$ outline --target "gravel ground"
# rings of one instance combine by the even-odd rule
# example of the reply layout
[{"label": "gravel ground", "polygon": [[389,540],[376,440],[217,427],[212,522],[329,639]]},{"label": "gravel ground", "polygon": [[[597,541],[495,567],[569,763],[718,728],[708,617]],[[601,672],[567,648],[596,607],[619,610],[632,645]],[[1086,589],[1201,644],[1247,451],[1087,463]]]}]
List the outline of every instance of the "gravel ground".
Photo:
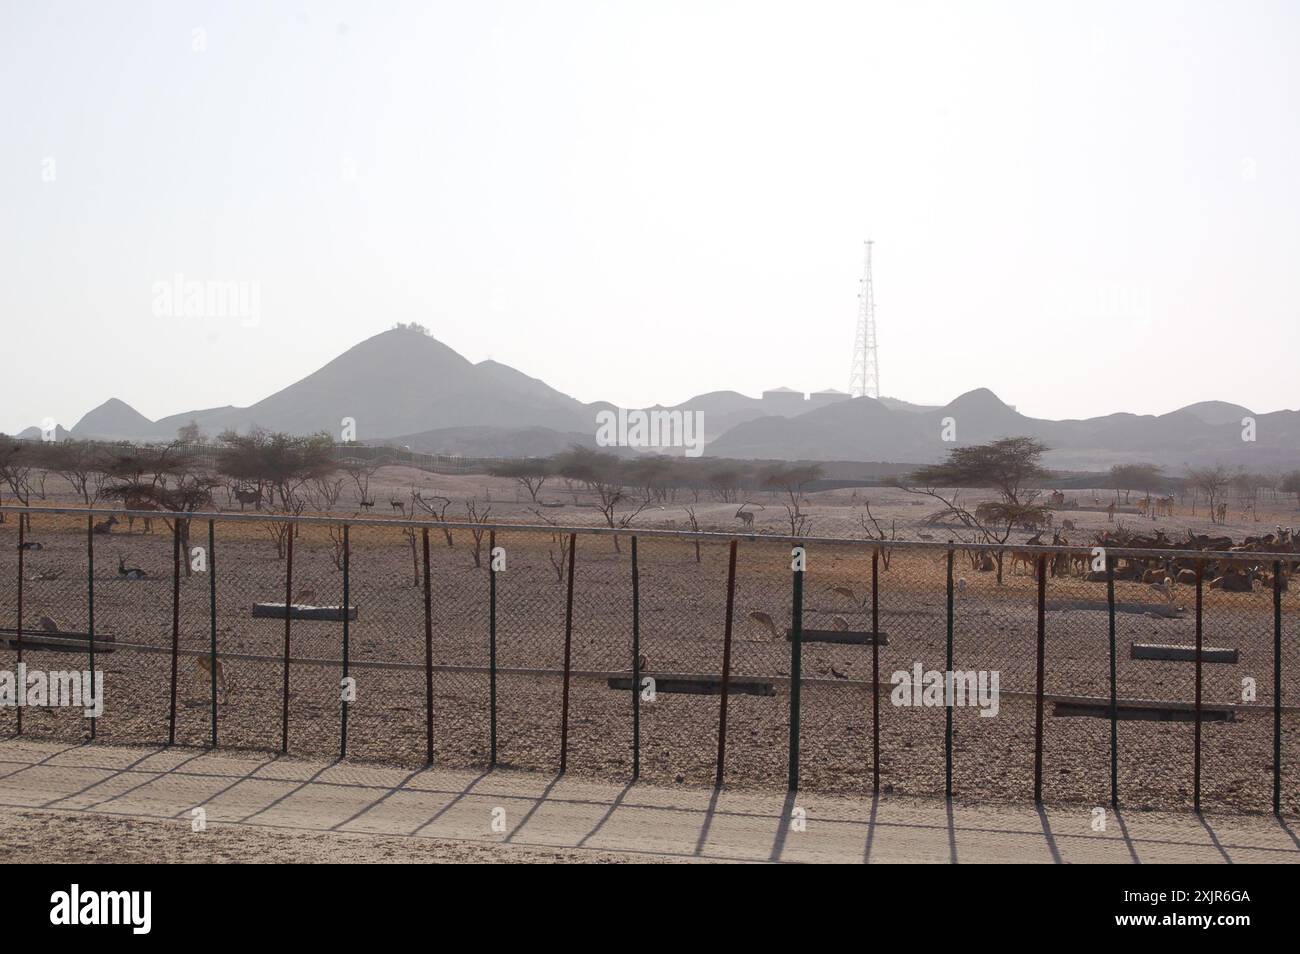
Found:
[{"label": "gravel ground", "polygon": [[[398,662],[415,669],[353,669],[358,695],[349,712],[349,754],[416,767],[425,758],[424,613],[409,541],[399,529],[355,528],[351,534],[351,662]],[[1023,802],[1033,792],[1034,718],[1033,702],[1013,695],[1034,690],[1035,582],[1024,572],[1009,575],[1001,586],[957,557],[954,668],[998,671],[1003,695],[997,718],[955,709],[953,789],[961,797]],[[1272,784],[1272,633],[1269,595],[1206,592],[1205,643],[1239,648],[1239,664],[1203,667],[1206,702],[1239,703],[1244,678],[1254,679],[1260,709],[1202,727],[1202,801],[1209,807],[1247,812],[1268,811]],[[219,706],[220,743],[277,751],[281,741],[283,623],[250,618],[252,602],[283,601],[285,564],[261,525],[217,525],[218,640],[221,653],[264,654],[275,661],[226,660],[230,697]],[[766,613],[783,630],[792,612],[788,547],[748,540],[740,544],[732,657],[733,674],[774,678],[774,696],[732,695],[729,703],[726,778],[736,786],[783,787],[787,773],[790,649],[751,614]],[[641,647],[650,673],[721,671],[727,547],[682,542],[645,539],[639,545]],[[802,661],[801,785],[815,792],[869,793],[872,777],[870,647],[807,644]],[[564,663],[565,589],[553,566],[562,556],[551,533],[501,533],[508,568],[498,576],[498,665],[558,672]],[[166,650],[171,641],[170,534],[141,534],[96,538],[95,623],[97,632]],[[631,667],[630,542],[578,538],[571,659],[575,671],[613,671]],[[881,680],[900,670],[946,668],[943,554],[896,553],[881,577]],[[430,534],[434,664],[484,667],[488,665],[487,570],[473,565],[471,535],[454,533],[452,548],[437,530]],[[641,705],[641,777],[665,784],[709,785],[716,767],[719,697],[663,694]],[[1123,721],[1119,728],[1119,784],[1122,803],[1137,808],[1187,809],[1192,805],[1194,730],[1190,723]],[[108,692],[96,736],[106,742],[165,742],[169,723],[170,655],[120,650],[98,655]],[[26,555],[24,617],[29,627],[48,614],[66,631],[86,629],[85,534],[73,518],[40,517],[31,535],[44,549]],[[501,674],[498,680],[498,760],[503,765],[549,773],[559,765],[562,680],[552,675]],[[574,677],[570,695],[568,770],[618,781],[632,774],[631,693],[610,690],[602,678]],[[885,687],[880,700],[881,782],[886,792],[930,796],[944,789],[944,708],[894,706]],[[1048,704],[1044,730],[1044,794],[1052,802],[1109,802],[1109,721],[1053,716]],[[1106,696],[1110,686],[1105,612],[1073,610],[1047,613],[1045,686],[1049,694]],[[483,767],[491,751],[488,676],[438,671],[433,684],[434,763],[457,767]],[[869,628],[870,553],[866,549],[814,545],[805,582],[805,628]],[[1127,648],[1134,641],[1192,644],[1195,622],[1187,610],[1176,619],[1121,613],[1117,631],[1119,696],[1188,701],[1194,696],[1193,664],[1129,660]],[[295,663],[290,670],[290,752],[325,757],[340,749],[339,667]],[[322,528],[305,528],[295,542],[293,590],[313,589],[312,603],[340,604],[342,584],[332,541]],[[210,713],[205,678],[184,655],[178,672],[176,741],[199,745],[208,739]],[[209,639],[208,576],[181,579],[180,648],[202,652]],[[343,637],[340,623],[294,621],[292,656],[339,659]],[[89,734],[85,720],[71,710],[28,710],[23,730],[34,737],[80,740]],[[1283,810],[1300,812],[1300,716],[1284,721]],[[16,532],[12,519],[0,528],[0,621],[15,619]],[[1099,601],[1105,588],[1073,578],[1052,578],[1048,599]],[[1291,591],[1284,598],[1287,674],[1300,671],[1295,631],[1300,607]],[[85,656],[27,649],[28,668],[69,668]],[[1124,582],[1119,600],[1158,603],[1149,587]],[[146,580],[126,581],[117,573],[117,557],[150,573]],[[0,735],[15,732],[15,712],[2,709]],[[13,668],[14,652],[0,650],[0,668]],[[1181,587],[1174,602],[1188,606],[1191,588]]]}]

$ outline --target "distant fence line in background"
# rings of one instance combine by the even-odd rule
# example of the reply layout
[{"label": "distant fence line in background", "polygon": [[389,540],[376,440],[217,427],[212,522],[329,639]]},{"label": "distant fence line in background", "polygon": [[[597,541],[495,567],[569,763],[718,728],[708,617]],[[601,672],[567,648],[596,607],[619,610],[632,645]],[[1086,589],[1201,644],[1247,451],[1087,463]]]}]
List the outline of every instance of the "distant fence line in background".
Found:
[{"label": "distant fence line in background", "polygon": [[[1031,558],[1036,586],[1036,652],[1033,690],[1003,692],[1034,704],[1033,799],[1043,801],[1044,705],[1105,705],[1110,723],[1111,805],[1120,805],[1118,722],[1122,708],[1152,700],[1119,698],[1116,674],[1116,562],[1125,559],[1196,560],[1195,603],[1195,698],[1189,707],[1195,727],[1193,752],[1194,806],[1200,811],[1202,783],[1202,726],[1208,711],[1202,699],[1202,670],[1207,650],[1203,641],[1203,592],[1208,581],[1200,568],[1211,563],[1247,560],[1271,569],[1272,625],[1272,811],[1281,813],[1283,716],[1300,710],[1283,702],[1283,594],[1288,573],[1300,563],[1297,553],[1252,553],[1185,550],[970,544],[953,542],[892,542],[776,535],[499,524],[488,525],[490,557],[500,535],[516,531],[568,540],[561,550],[566,588],[563,669],[497,666],[497,564],[490,558],[486,567],[489,583],[482,625],[492,647],[488,667],[434,665],[429,530],[483,532],[484,524],[377,518],[341,518],[223,513],[138,511],[132,515],[172,522],[171,647],[115,642],[112,648],[170,655],[170,682],[157,690],[168,698],[167,744],[176,741],[178,659],[203,656],[210,679],[210,746],[219,742],[218,676],[220,659],[277,662],[283,666],[280,750],[290,751],[290,665],[337,666],[344,680],[359,668],[423,670],[425,677],[425,737],[428,762],[434,761],[433,673],[454,672],[488,675],[490,683],[491,766],[497,763],[497,676],[513,674],[554,676],[563,679],[559,773],[568,768],[570,681],[579,677],[627,681],[633,722],[632,778],[640,773],[640,693],[645,675],[666,682],[707,678],[718,680],[716,785],[724,778],[729,693],[740,684],[730,668],[738,540],[790,545],[793,556],[823,547],[854,547],[871,558],[869,601],[871,626],[864,642],[872,647],[870,680],[835,681],[801,675],[804,647],[804,569],[792,562],[790,572],[789,676],[764,675],[763,682],[789,686],[788,788],[800,786],[801,687],[823,682],[870,691],[874,790],[879,791],[880,691],[890,685],[881,679],[879,603],[882,586],[879,568],[881,553],[927,552],[945,556],[946,672],[954,671],[954,555],[963,551],[1002,552]],[[284,620],[283,652],[280,656],[218,651],[218,596],[221,566],[216,529],[218,523],[315,525],[341,529],[343,612],[323,618],[342,623],[341,657],[295,657],[290,650],[296,607],[294,600],[294,534],[289,532],[284,567],[284,609],[259,615]],[[722,659],[719,673],[671,673],[642,667],[638,544],[660,538],[726,544],[730,549]],[[423,665],[394,660],[365,662],[349,659],[350,577],[354,571],[350,531],[362,527],[409,530],[420,534],[425,648]],[[1101,698],[1046,693],[1046,610],[1050,566],[1060,556],[1104,563],[1109,642],[1109,697]],[[577,670],[571,663],[575,580],[574,560],[579,537],[613,537],[630,543],[631,653],[626,669],[605,671]],[[124,514],[116,509],[3,506],[4,513],[85,518],[87,632],[53,636],[24,626],[24,561],[27,551],[24,520],[17,521],[17,579],[0,583],[15,590],[17,618],[12,634],[20,664],[27,637],[85,647],[91,673],[96,667],[95,591],[96,518]],[[180,588],[184,562],[179,523],[206,525],[210,644],[206,652],[180,649]],[[954,753],[953,700],[950,692],[945,702],[945,794],[952,798]],[[339,757],[348,752],[348,700],[341,700]],[[1262,710],[1262,705],[1213,706],[1213,710]],[[90,719],[90,737],[95,738],[95,719]]]}]

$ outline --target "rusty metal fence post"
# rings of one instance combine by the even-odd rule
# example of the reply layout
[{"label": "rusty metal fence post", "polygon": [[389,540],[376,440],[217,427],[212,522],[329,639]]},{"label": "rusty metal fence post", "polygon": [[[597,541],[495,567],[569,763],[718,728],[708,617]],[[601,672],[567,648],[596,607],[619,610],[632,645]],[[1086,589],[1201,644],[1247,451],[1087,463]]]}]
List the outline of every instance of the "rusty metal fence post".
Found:
[{"label": "rusty metal fence post", "polygon": [[180,596],[180,520],[175,518],[172,522],[173,550],[172,599],[172,640],[168,733],[168,745],[175,745],[178,669]]},{"label": "rusty metal fence post", "polygon": [[208,555],[207,564],[209,576],[210,646],[209,670],[210,676],[211,706],[211,747],[215,749],[218,743],[217,651],[217,589],[215,555],[215,522],[209,518],[208,523]]},{"label": "rusty metal fence post", "polygon": [[1274,561],[1273,607],[1274,611],[1273,734],[1273,779],[1272,808],[1275,815],[1281,816],[1281,728],[1283,683],[1282,674],[1282,561]]},{"label": "rusty metal fence post", "polygon": [[791,655],[788,766],[788,790],[796,791],[799,783],[799,766],[802,644],[803,580],[806,563],[806,549],[801,545],[793,550],[792,585]]},{"label": "rusty metal fence post", "polygon": [[953,696],[954,692],[953,679],[954,657],[954,550],[948,549],[946,556],[946,639],[945,704],[945,797],[951,800],[953,792]]},{"label": "rusty metal fence post", "polygon": [[721,788],[724,780],[728,697],[731,662],[731,653],[737,548],[738,542],[732,539],[729,550],[729,562],[724,633],[724,642],[719,719],[719,728],[715,782],[715,788]]},{"label": "rusty metal fence post", "polygon": [[282,712],[282,738],[281,749],[282,753],[288,753],[289,727],[289,709],[291,616],[294,539],[296,535],[296,524],[288,523],[287,541],[283,657]]},{"label": "rusty metal fence post", "polygon": [[632,777],[633,782],[638,781],[640,769],[640,696],[641,688],[639,602],[639,574],[637,536],[631,537],[632,611],[632,675],[633,756]]},{"label": "rusty metal fence post", "polygon": [[872,560],[872,714],[873,778],[873,792],[879,792],[880,783],[879,680],[879,646],[880,640],[878,606],[878,568],[880,552],[878,548],[873,548]]},{"label": "rusty metal fence post", "polygon": [[1110,729],[1110,772],[1111,806],[1118,809],[1118,708],[1116,614],[1114,563],[1108,553],[1105,559],[1107,579],[1108,633],[1110,670],[1109,679],[1110,702],[1109,707]]},{"label": "rusty metal fence post", "polygon": [[[88,620],[87,631],[91,693],[92,700],[96,697],[95,652],[94,593],[94,515],[87,517],[87,612]],[[97,729],[97,718],[91,716],[90,739],[95,740]]]},{"label": "rusty metal fence post", "polygon": [[1036,657],[1035,726],[1034,802],[1042,804],[1043,739],[1044,707],[1045,645],[1045,611],[1046,565],[1045,557],[1040,555],[1038,561]]},{"label": "rusty metal fence post", "polygon": [[571,648],[576,538],[576,533],[571,533],[569,541],[567,590],[565,624],[561,733],[561,744],[559,773],[564,774],[567,768],[568,723],[571,670]]},{"label": "rusty metal fence post", "polygon": [[498,732],[497,695],[497,593],[495,543],[495,531],[489,531],[489,657],[490,753],[489,764],[494,767],[497,762]]},{"label": "rusty metal fence post", "polygon": [[[16,652],[16,663],[21,666],[23,659],[23,620],[24,598],[24,558],[26,549],[25,540],[24,515],[20,513],[18,517],[18,548],[15,638]],[[22,735],[22,706],[16,706],[16,735]]]},{"label": "rusty metal fence post", "polygon": [[1195,723],[1194,732],[1193,793],[1194,811],[1199,814],[1201,810],[1201,767],[1202,745],[1202,682],[1203,678],[1202,665],[1203,643],[1203,586],[1204,564],[1198,560],[1196,572],[1195,627],[1195,688],[1194,715]]},{"label": "rusty metal fence post", "polygon": [[349,525],[344,523],[343,532],[342,573],[343,577],[342,668],[340,729],[340,759],[345,758],[347,753],[349,704],[347,697],[349,689],[347,682],[349,675],[350,647],[350,548]]},{"label": "rusty metal fence post", "polygon": [[426,732],[426,764],[433,765],[433,687],[432,632],[431,585],[429,538],[428,527],[422,528],[424,623],[425,647],[425,710]]}]

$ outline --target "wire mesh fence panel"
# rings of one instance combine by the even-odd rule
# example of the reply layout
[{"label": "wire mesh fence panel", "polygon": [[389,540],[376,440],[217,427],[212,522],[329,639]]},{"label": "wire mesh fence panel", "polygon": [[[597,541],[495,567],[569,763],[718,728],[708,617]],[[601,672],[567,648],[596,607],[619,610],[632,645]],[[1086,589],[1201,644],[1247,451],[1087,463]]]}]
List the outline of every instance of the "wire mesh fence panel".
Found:
[{"label": "wire mesh fence panel", "polygon": [[213,561],[217,578],[218,660],[225,689],[219,689],[218,744],[279,751],[282,740],[284,618],[254,616],[256,604],[284,604],[288,563],[286,525],[268,516],[264,522],[217,522]]},{"label": "wire mesh fence panel", "polygon": [[498,532],[495,543],[505,551],[506,569],[497,573],[498,764],[551,772],[559,768],[562,707],[565,606],[570,536],[566,532]]},{"label": "wire mesh fence panel", "polygon": [[911,551],[883,548],[879,581],[880,630],[886,635],[880,648],[880,674],[890,688],[887,697],[881,687],[880,741],[881,791],[908,794],[942,794],[945,790],[945,709],[923,690],[926,672],[943,672],[946,661],[946,556],[940,551]]},{"label": "wire mesh fence panel", "polygon": [[1195,577],[1183,585],[1173,576],[1169,595],[1163,595],[1141,580],[1146,570],[1145,561],[1120,557],[1114,560],[1118,714],[1117,747],[1118,800],[1122,807],[1191,807],[1194,786],[1193,771],[1195,733],[1189,710],[1195,694],[1195,664],[1162,652],[1145,653],[1144,646],[1174,646],[1194,650],[1196,627]]},{"label": "wire mesh fence panel", "polygon": [[800,786],[814,790],[859,795],[872,790],[872,736],[871,553],[868,548],[813,543],[806,548],[808,561],[804,589],[800,721]]},{"label": "wire mesh fence panel", "polygon": [[[1284,708],[1280,721],[1277,745],[1279,752],[1279,800],[1281,811],[1293,815],[1300,811],[1300,693],[1295,687],[1300,684],[1300,586],[1292,575],[1281,595],[1282,622],[1281,645],[1281,701]],[[1296,564],[1289,568],[1294,571]]]},{"label": "wire mesh fence panel", "polygon": [[[16,675],[18,658],[17,645],[19,578],[19,521],[25,518],[21,515],[0,514],[0,671],[15,673],[14,696],[8,704],[0,705],[0,737],[8,737],[17,733],[19,724]],[[26,552],[22,552],[23,562],[26,563]],[[23,577],[28,572],[24,564]]]},{"label": "wire mesh fence panel", "polygon": [[[1036,687],[1037,607],[1037,562],[1034,555],[1010,550],[997,554],[973,551],[957,551],[953,553],[952,764],[954,795],[968,797],[984,791],[1000,798],[1022,799],[1033,798],[1035,751],[1035,711],[1032,696]],[[995,672],[1000,692],[1009,694],[994,700],[992,686]],[[946,600],[947,579],[938,587]],[[933,668],[944,670],[947,666],[941,663]]]},{"label": "wire mesh fence panel", "polygon": [[[348,704],[348,754],[354,758],[391,761],[414,767],[425,763],[427,756],[426,668],[422,538],[419,528],[410,533],[398,528],[355,526],[349,530],[349,601],[357,612],[349,631],[349,674],[355,681],[355,699]],[[431,565],[437,538],[430,535]],[[432,591],[433,567],[429,571]]]},{"label": "wire mesh fence panel", "polygon": [[[0,522],[0,670],[16,670],[21,557],[23,665],[61,693],[90,668],[91,629],[105,707],[92,727],[99,741],[205,746],[215,731],[220,744],[324,757],[346,753],[360,759],[483,768],[498,765],[629,780],[637,761],[644,781],[708,785],[717,778],[724,669],[727,674],[725,782],[739,786],[783,787],[788,778],[796,661],[799,678],[797,751],[800,788],[864,795],[879,772],[882,792],[1026,801],[1035,795],[1040,560],[1043,567],[1041,793],[1045,801],[1106,805],[1112,792],[1112,615],[1106,576],[1088,550],[955,549],[923,548],[879,542],[873,627],[872,544],[810,539],[799,583],[800,648],[794,659],[795,572],[791,540],[753,535],[737,541],[729,656],[725,640],[731,539],[638,533],[635,602],[631,534],[453,524],[348,526],[310,518],[295,524],[274,513],[238,519],[202,516],[187,527],[170,516],[109,520],[105,513],[32,513],[19,551],[17,513]],[[1245,551],[1180,556],[1113,550],[1115,785],[1122,807],[1265,811],[1276,796],[1283,811],[1300,810],[1300,743],[1289,680],[1300,668],[1300,597],[1289,585],[1297,560]],[[0,733],[23,733],[77,743],[91,737],[92,725],[80,706],[0,706]],[[653,682],[649,693],[634,691],[634,666]],[[1281,644],[1277,643],[1274,584],[1280,584]],[[214,611],[218,665],[211,663]],[[505,559],[493,572],[494,542]]]},{"label": "wire mesh fence panel", "polygon": [[[297,755],[336,755],[340,750],[342,630],[342,529],[301,523],[293,528],[292,585],[273,602],[282,609],[287,591],[291,593],[287,730],[284,720],[282,682],[282,733],[287,732],[285,743],[287,750]],[[268,621],[280,628],[283,639],[283,619]],[[319,617],[308,609],[326,610]]]},{"label": "wire mesh fence panel", "polygon": [[[640,775],[645,780],[672,783],[708,784],[715,780],[728,554],[725,545],[701,546],[698,564],[694,548],[680,539],[638,538],[639,644],[645,670],[639,702],[640,728]],[[630,714],[630,692],[611,691],[610,696],[619,701],[619,712]],[[621,662],[617,669],[631,669],[630,645]],[[743,773],[743,756],[728,760],[731,767]],[[630,747],[630,733],[619,735]]]},{"label": "wire mesh fence panel", "polygon": [[[1042,796],[1046,801],[1081,801],[1093,806],[1110,805],[1111,760],[1110,755],[1110,718],[1096,706],[1110,699],[1110,663],[1109,612],[1106,581],[1087,580],[1071,571],[1068,558],[1049,557],[1045,563],[1044,612],[1044,674]],[[1018,696],[1005,703],[1028,723],[1029,745],[1019,751],[1022,764],[1031,764],[1036,700]],[[1024,663],[1017,666],[1016,688],[1034,693],[1036,680],[1021,671],[1036,664],[1036,638],[1029,642]],[[1068,701],[1079,699],[1093,700],[1092,706],[1082,706]]]},{"label": "wire mesh fence panel", "polygon": [[[738,543],[733,618],[731,673],[734,680],[747,680],[748,691],[729,690],[726,765],[726,782],[738,785],[780,786],[786,783],[788,771],[791,653],[788,636],[791,625],[793,584],[790,543],[745,539]],[[722,548],[713,556],[714,568],[709,571],[706,614],[717,621],[715,632],[721,633],[725,612],[727,548]],[[721,644],[713,652],[720,662]]]},{"label": "wire mesh fence panel", "polygon": [[[1248,559],[1218,562],[1205,573],[1202,680],[1201,803],[1207,808],[1253,811],[1271,811],[1273,790],[1274,606],[1271,563],[1267,569]],[[1230,721],[1219,718],[1219,707],[1237,707]]]},{"label": "wire mesh fence panel", "polygon": [[[579,537],[574,555],[573,608],[570,641],[570,668],[573,673],[607,673],[619,670],[631,671],[632,611],[630,537]],[[631,690],[613,689],[604,675],[582,675],[570,679],[566,770],[622,779],[630,777],[632,770],[632,733]]]},{"label": "wire mesh fence panel", "polygon": [[[91,724],[81,707],[50,704],[51,675],[89,670],[89,623],[87,538],[88,520],[81,516],[33,514],[25,530],[23,627],[24,643],[22,658],[27,686],[14,685],[16,690],[26,689],[22,717],[23,735],[79,742],[90,737]],[[16,603],[7,626],[16,629]],[[97,667],[102,666],[102,656],[96,659]]]},{"label": "wire mesh fence panel", "polygon": [[489,691],[489,559],[487,534],[477,531],[451,530],[431,535],[430,563],[434,677],[433,721],[434,763],[456,766],[487,766],[490,742]]}]

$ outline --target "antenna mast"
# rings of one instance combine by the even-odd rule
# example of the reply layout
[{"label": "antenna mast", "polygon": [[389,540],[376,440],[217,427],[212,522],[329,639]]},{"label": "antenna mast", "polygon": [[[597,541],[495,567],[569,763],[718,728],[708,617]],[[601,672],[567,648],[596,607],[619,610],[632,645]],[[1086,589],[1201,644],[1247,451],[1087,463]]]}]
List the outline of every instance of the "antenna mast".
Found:
[{"label": "antenna mast", "polygon": [[850,380],[849,391],[853,397],[867,396],[878,399],[880,394],[875,312],[872,273],[872,241],[868,239],[865,243],[865,259],[863,276],[860,282],[858,318]]}]

